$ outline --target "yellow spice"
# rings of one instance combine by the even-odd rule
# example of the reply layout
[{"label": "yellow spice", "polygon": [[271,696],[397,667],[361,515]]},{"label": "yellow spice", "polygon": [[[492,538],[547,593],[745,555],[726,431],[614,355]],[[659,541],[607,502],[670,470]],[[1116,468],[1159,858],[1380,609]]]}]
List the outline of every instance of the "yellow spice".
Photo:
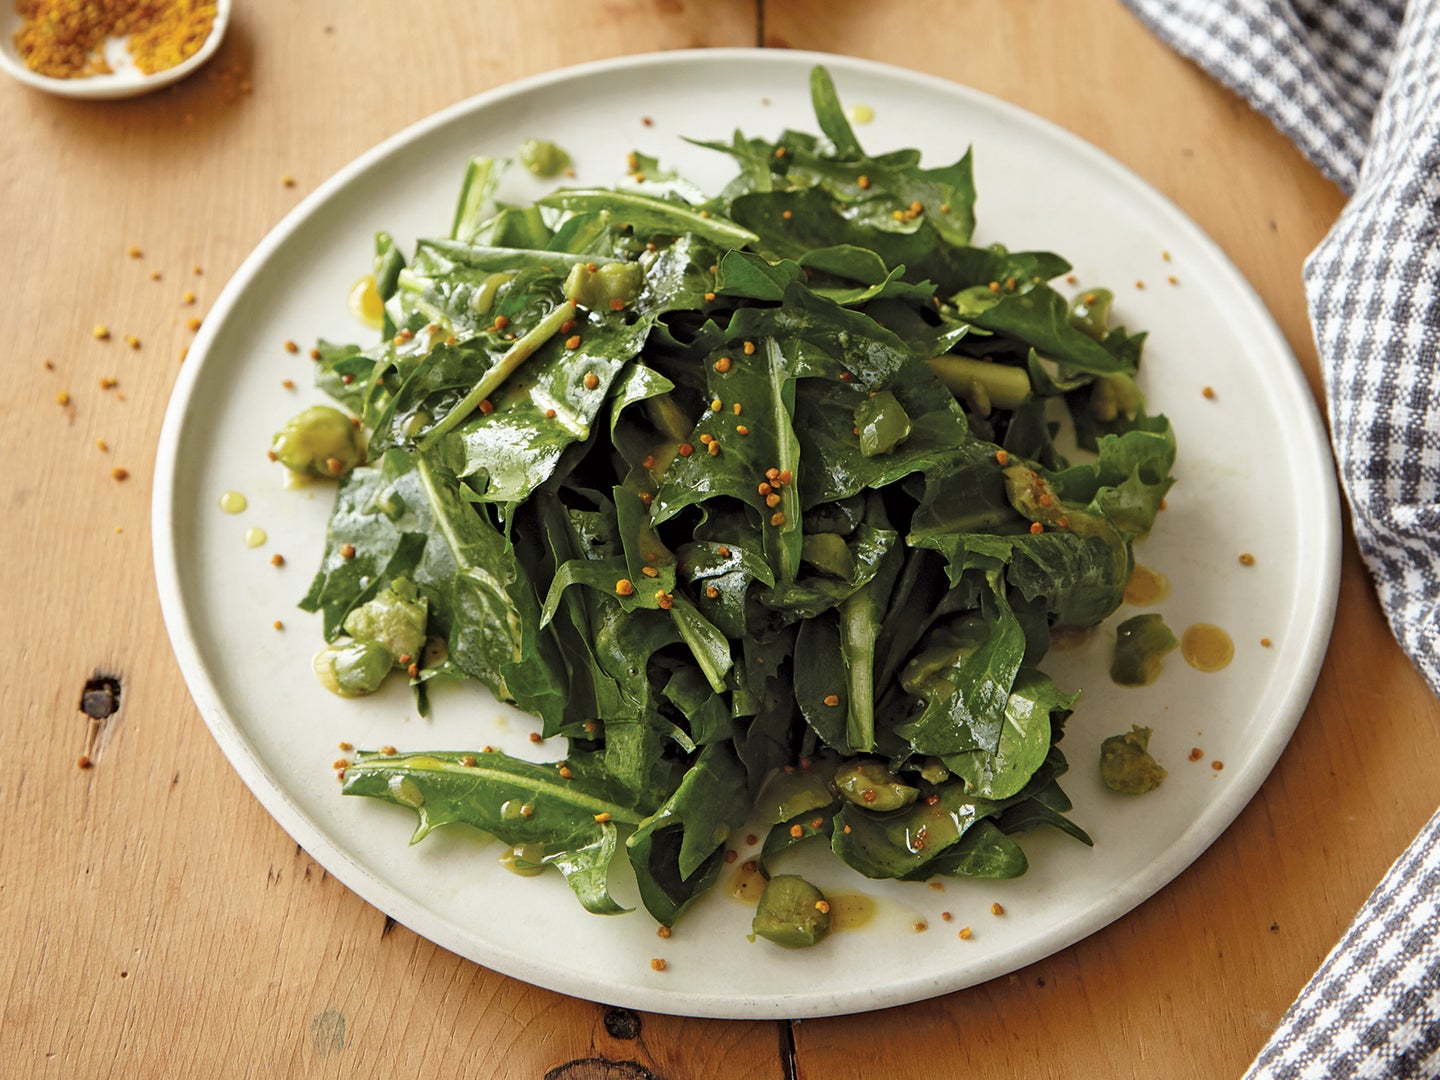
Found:
[{"label": "yellow spice", "polygon": [[107,38],[128,38],[128,47],[137,67],[147,75],[174,67],[196,52],[211,33],[216,12],[215,0],[155,0],[147,4],[131,0],[16,0],[15,7],[23,22],[14,36],[14,46],[29,69],[53,78],[76,78],[111,72],[102,52]]}]

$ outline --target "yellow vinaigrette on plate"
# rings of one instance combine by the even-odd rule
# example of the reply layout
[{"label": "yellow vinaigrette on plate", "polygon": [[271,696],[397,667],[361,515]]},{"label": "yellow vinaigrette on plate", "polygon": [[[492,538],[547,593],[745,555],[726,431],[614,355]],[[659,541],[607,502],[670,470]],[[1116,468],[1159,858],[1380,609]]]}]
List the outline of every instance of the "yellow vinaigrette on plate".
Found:
[{"label": "yellow vinaigrette on plate", "polygon": [[347,306],[356,319],[364,325],[373,329],[379,329],[383,326],[384,306],[376,288],[374,275],[365,275],[352,285],[347,298]]},{"label": "yellow vinaigrette on plate", "polygon": [[1216,672],[1229,665],[1234,655],[1233,640],[1225,630],[1211,624],[1200,623],[1188,627],[1182,635],[1180,652],[1189,665],[1202,672]]}]

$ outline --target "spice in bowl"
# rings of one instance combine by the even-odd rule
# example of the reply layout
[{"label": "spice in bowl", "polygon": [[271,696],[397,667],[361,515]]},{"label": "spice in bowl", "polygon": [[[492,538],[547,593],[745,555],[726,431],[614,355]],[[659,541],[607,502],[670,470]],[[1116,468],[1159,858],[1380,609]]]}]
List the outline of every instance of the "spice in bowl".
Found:
[{"label": "spice in bowl", "polygon": [[83,78],[113,71],[103,52],[108,38],[126,39],[131,58],[140,72],[149,75],[175,67],[196,53],[210,35],[216,15],[216,0],[15,0],[16,9],[24,21],[14,37],[15,49],[27,67],[38,74],[59,79]]}]

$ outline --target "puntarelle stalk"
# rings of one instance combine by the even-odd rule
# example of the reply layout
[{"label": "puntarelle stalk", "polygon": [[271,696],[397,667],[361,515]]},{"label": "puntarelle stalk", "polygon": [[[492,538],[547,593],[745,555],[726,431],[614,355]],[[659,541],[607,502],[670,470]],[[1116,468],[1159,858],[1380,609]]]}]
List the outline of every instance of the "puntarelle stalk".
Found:
[{"label": "puntarelle stalk", "polygon": [[930,358],[929,367],[953,393],[968,399],[983,393],[987,408],[1014,409],[1030,398],[1032,390],[1028,375],[1024,369],[953,355]]},{"label": "puntarelle stalk", "polygon": [[871,585],[867,584],[853,594],[841,605],[840,614],[841,641],[845,650],[848,703],[846,735],[850,750],[855,753],[869,753],[874,747],[874,731],[875,717],[873,679],[874,655],[877,636],[877,624],[871,610]]},{"label": "puntarelle stalk", "polygon": [[[792,430],[793,418],[794,380],[787,382],[781,376],[785,369],[783,356],[778,342],[771,337],[764,342],[765,353],[769,367],[774,405],[774,421],[777,432],[783,433],[778,440],[778,459],[775,465],[781,479],[778,489],[781,497],[778,514],[773,517],[771,527],[777,535],[781,557],[781,577],[788,581],[798,573],[802,540],[799,490],[800,468],[798,445]],[[790,401],[786,400],[788,389]]]},{"label": "puntarelle stalk", "polygon": [[560,330],[561,326],[574,315],[576,305],[572,299],[558,305],[530,330],[520,337],[481,378],[459,403],[419,441],[419,449],[426,450],[461,423],[523,363]]}]

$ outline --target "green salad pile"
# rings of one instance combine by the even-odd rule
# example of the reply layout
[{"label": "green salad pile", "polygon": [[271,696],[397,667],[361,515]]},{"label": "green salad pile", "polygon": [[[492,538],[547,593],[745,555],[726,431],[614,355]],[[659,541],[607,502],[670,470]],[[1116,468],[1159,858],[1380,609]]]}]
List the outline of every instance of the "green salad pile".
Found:
[{"label": "green salad pile", "polygon": [[[408,263],[382,233],[373,270],[384,307],[382,341],[368,348],[319,343],[318,382],[348,416],[321,406],[276,437],[275,452],[288,466],[340,476],[323,562],[301,606],[324,616],[319,676],[342,695],[368,693],[395,672],[424,696],[431,679],[474,679],[538,718],[542,735],[569,741],[565,760],[540,765],[480,746],[452,752],[357,752],[342,790],[407,806],[420,817],[416,840],[441,824],[467,823],[513,847],[516,868],[557,867],[588,911],[618,913],[607,871],[623,845],[646,910],[667,926],[718,880],[729,840],[748,820],[771,823],[759,862],[819,836],[843,862],[870,878],[1014,877],[1028,865],[1015,835],[1048,825],[1089,844],[1058,782],[1067,765],[1057,744],[1075,699],[1039,669],[1055,629],[1094,626],[1118,607],[1133,567],[1131,542],[1152,527],[1176,452],[1169,422],[1147,413],[1133,378],[1145,335],[1107,326],[1108,293],[1094,289],[1070,301],[1048,283],[1070,270],[1057,254],[975,246],[971,159],[926,169],[913,149],[869,157],[856,140],[825,70],[810,83],[820,132],[704,145],[735,158],[739,175],[711,198],[639,154],[618,189],[559,189],[529,207],[496,204],[502,162],[477,158],[469,167],[449,237],[419,241]],[[1085,460],[1071,465],[1056,448],[1057,431],[1071,424]]]}]

